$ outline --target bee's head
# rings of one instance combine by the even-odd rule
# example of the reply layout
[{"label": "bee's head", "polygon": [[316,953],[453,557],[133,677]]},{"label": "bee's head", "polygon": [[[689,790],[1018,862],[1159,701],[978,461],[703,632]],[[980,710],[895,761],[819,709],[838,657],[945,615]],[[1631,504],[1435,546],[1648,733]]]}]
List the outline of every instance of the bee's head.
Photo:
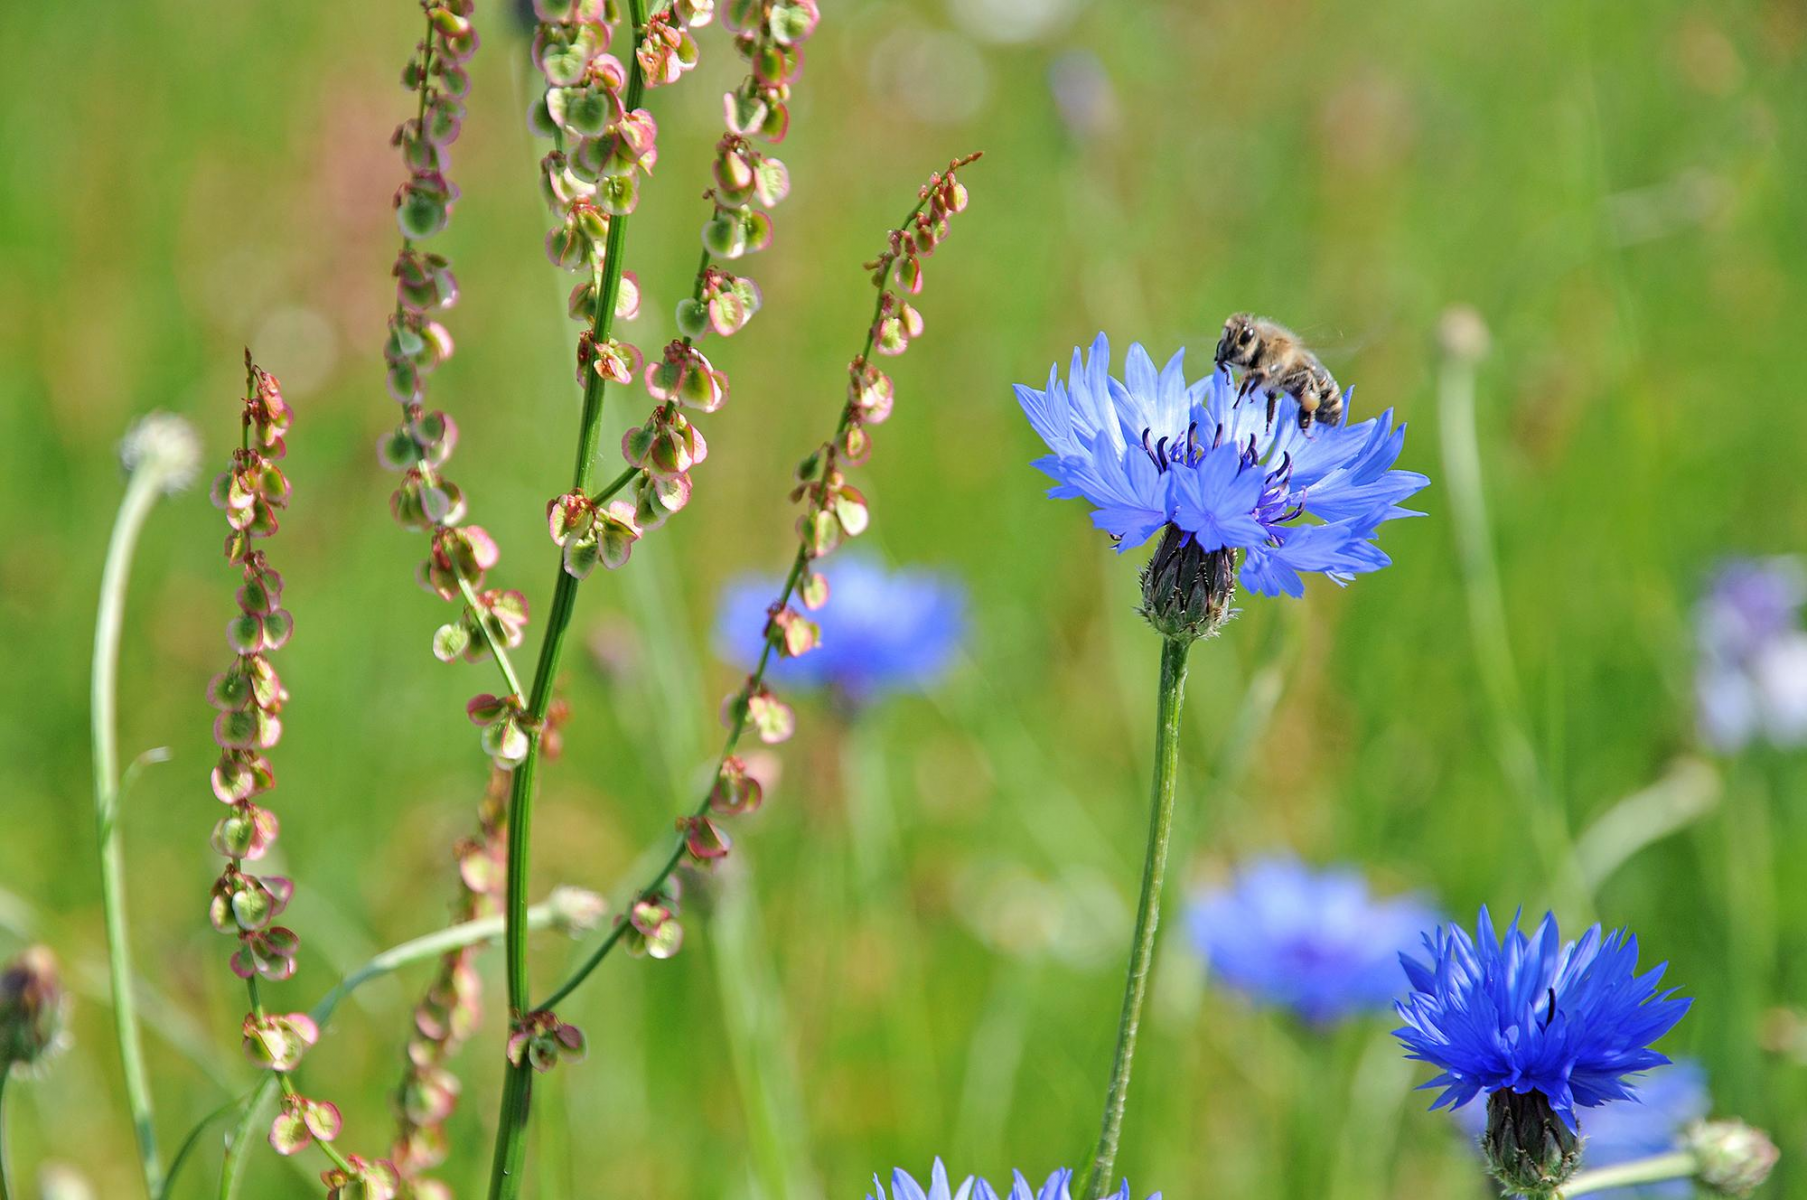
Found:
[{"label": "bee's head", "polygon": [[1237,313],[1227,318],[1215,355],[1215,365],[1220,368],[1226,365],[1249,366],[1259,354],[1261,340],[1256,330],[1254,317],[1246,313]]}]

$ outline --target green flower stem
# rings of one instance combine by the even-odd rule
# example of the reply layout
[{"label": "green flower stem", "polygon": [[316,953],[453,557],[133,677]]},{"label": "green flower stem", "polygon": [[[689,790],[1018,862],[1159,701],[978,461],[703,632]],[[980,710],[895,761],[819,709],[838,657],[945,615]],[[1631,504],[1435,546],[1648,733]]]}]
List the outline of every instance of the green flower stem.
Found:
[{"label": "green flower stem", "polygon": [[1158,699],[1155,764],[1148,842],[1115,1054],[1105,1104],[1101,1130],[1084,1193],[1088,1200],[1099,1200],[1110,1190],[1125,1108],[1138,1029],[1149,981],[1159,919],[1159,908],[1172,828],[1179,749],[1180,724],[1189,642],[1169,639],[1163,641]]},{"label": "green flower stem", "polygon": [[163,1178],[153,1122],[153,1107],[143,1055],[136,1004],[133,992],[122,851],[118,831],[119,782],[116,719],[116,684],[124,605],[131,563],[140,533],[154,503],[170,482],[167,475],[148,461],[132,472],[109,540],[100,587],[100,605],[96,623],[91,684],[92,750],[100,871],[115,1033],[121,1060],[126,1098],[133,1121],[146,1195],[160,1196]]},{"label": "green flower stem", "polygon": [[1628,1162],[1579,1172],[1555,1194],[1556,1200],[1561,1200],[1615,1188],[1694,1177],[1700,1167],[1696,1154],[1689,1151],[1675,1151]]},{"label": "green flower stem", "polygon": [[[548,711],[575,603],[578,580],[564,570],[561,559],[546,630],[527,704],[528,746],[526,756],[513,770],[508,819],[508,856],[506,886],[505,957],[510,1024],[528,1012],[527,897],[534,786],[542,742],[541,727]],[[518,1194],[531,1089],[524,1063],[507,1065],[489,1192],[491,1200],[506,1200]],[[629,216],[622,214],[611,217],[591,338],[598,345],[610,337],[620,285]],[[592,369],[586,376],[572,487],[587,494],[592,485],[607,381]],[[630,113],[639,106],[645,84],[637,52],[643,39],[647,16],[645,0],[628,0],[632,43],[626,60],[631,64],[625,106]]]}]

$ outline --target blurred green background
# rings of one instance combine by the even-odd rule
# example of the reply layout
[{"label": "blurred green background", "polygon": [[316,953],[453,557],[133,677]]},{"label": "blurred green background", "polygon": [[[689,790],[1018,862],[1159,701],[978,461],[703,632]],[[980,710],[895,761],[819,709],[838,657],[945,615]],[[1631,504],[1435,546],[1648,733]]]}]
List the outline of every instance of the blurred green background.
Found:
[{"label": "blurred green background", "polygon": [[[1226,312],[1254,308],[1316,335],[1363,416],[1393,405],[1413,427],[1400,465],[1432,474],[1425,518],[1386,530],[1395,568],[1293,604],[1254,599],[1222,638],[1194,652],[1181,785],[1184,835],[1169,905],[1246,854],[1277,849],[1366,866],[1383,891],[1422,889],[1456,915],[1549,904],[1554,874],[1529,831],[1540,794],[1578,832],[1628,794],[1671,777],[1711,811],[1632,858],[1596,891],[1597,915],[1633,927],[1697,1006],[1663,1048],[1706,1060],[1718,1108],[1772,1129],[1786,1154],[1769,1194],[1807,1194],[1807,1067],[1772,1044],[1807,982],[1807,768],[1776,752],[1694,762],[1690,606],[1717,556],[1807,546],[1802,328],[1807,328],[1807,11],[1799,2],[1082,4],[1075,0],[827,1],[781,150],[795,181],[770,250],[745,262],[766,303],[745,333],[708,349],[734,380],[689,508],[582,592],[565,758],[542,772],[534,890],[576,882],[616,895],[695,793],[733,673],[711,653],[712,602],[725,578],[789,559],[788,471],[833,420],[871,292],[861,270],[929,170],[973,148],[972,207],[928,266],[925,339],[894,365],[900,402],[859,482],[875,507],[868,549],[959,573],[973,593],[967,659],[943,689],[848,718],[806,698],[765,810],[735,826],[735,861],[691,906],[686,950],[672,962],[612,961],[563,1013],[589,1033],[590,1061],[547,1078],[536,1119],[534,1195],[853,1197],[892,1163],[999,1174],[1077,1163],[1095,1135],[1143,837],[1157,644],[1132,611],[1139,554],[1113,556],[1077,504],[1044,501],[1035,440],[1009,393],[1099,330],[1204,364]],[[121,486],[114,445],[133,416],[158,407],[193,417],[217,471],[234,439],[244,344],[286,385],[295,504],[272,548],[298,632],[277,663],[291,692],[275,797],[303,967],[271,1002],[300,1009],[370,952],[441,922],[450,891],[449,843],[469,826],[486,767],[461,707],[494,673],[432,660],[428,637],[452,611],[411,581],[423,540],[392,525],[373,443],[394,420],[378,358],[396,233],[387,202],[402,173],[386,139],[411,102],[396,83],[420,24],[415,4],[218,5],[149,0],[127,5],[0,5],[0,487],[0,951],[46,939],[76,982],[75,1048],[7,1107],[15,1162],[73,1162],[103,1197],[137,1189],[106,1009],[86,740],[89,647],[102,548]],[[1388,1043],[1385,1017],[1320,1036],[1212,990],[1180,937],[1166,943],[1119,1163],[1139,1188],[1187,1196],[1485,1196],[1468,1150]],[[121,749],[173,748],[125,800],[136,957],[154,993],[149,1049],[165,1143],[254,1077],[235,1045],[244,996],[204,915],[212,875],[208,678],[225,664],[233,575],[220,559],[221,518],[195,489],[154,514],[129,596]],[[451,473],[504,551],[494,580],[529,593],[536,645],[554,568],[542,504],[565,486],[576,414],[565,278],[543,259],[523,36],[501,5],[482,5],[471,111],[452,166],[465,195],[435,249],[452,255],[464,295],[446,319],[460,350],[431,386],[464,433]],[[657,348],[694,267],[708,152],[739,62],[710,27],[700,70],[651,96],[662,145],[627,251],[647,299],[631,338]],[[1476,650],[1438,423],[1438,316],[1471,303],[1494,336],[1477,378],[1478,443],[1515,681],[1496,710]],[[416,972],[361,991],[306,1063],[307,1089],[345,1110],[343,1148],[381,1154]],[[486,1168],[501,1039],[495,975],[443,1175],[470,1196]],[[316,1195],[308,1175],[259,1150],[246,1195]],[[534,950],[541,991],[575,947],[549,935]],[[641,419],[645,395],[614,390],[608,429]],[[179,1194],[212,1194],[213,1137]]]}]

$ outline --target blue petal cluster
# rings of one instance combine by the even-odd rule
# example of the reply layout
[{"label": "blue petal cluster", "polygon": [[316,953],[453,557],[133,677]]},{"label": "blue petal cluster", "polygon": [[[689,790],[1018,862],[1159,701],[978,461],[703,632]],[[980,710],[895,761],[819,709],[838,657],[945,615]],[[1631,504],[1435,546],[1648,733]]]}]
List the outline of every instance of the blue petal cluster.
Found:
[{"label": "blue petal cluster", "polygon": [[[1608,1102],[1588,1114],[1581,1164],[1585,1168],[1607,1167],[1675,1150],[1687,1125],[1708,1115],[1711,1105],[1704,1068],[1692,1059],[1680,1059],[1639,1081],[1636,1098]],[[1663,1200],[1693,1196],[1693,1181],[1681,1179],[1602,1191],[1598,1200]],[[1477,1100],[1456,1111],[1457,1120],[1472,1137],[1479,1138],[1487,1121],[1486,1104]]]},{"label": "blue petal cluster", "polygon": [[1192,904],[1188,921],[1194,944],[1208,962],[1214,978],[1260,1002],[1289,1009],[1307,1021],[1324,1025],[1355,1012],[1386,1009],[1406,990],[1398,966],[1399,956],[1441,921],[1438,912],[1416,897],[1374,898],[1361,874],[1351,870],[1314,870],[1292,857],[1273,857],[1245,864],[1229,886],[1202,893]]},{"label": "blue petal cluster", "polygon": [[[797,658],[774,657],[766,672],[771,681],[809,688],[832,687],[851,700],[865,702],[887,692],[928,689],[946,673],[958,653],[965,629],[965,590],[950,576],[922,570],[891,571],[871,559],[848,553],[816,568],[827,578],[829,594],[825,607],[808,615],[821,629],[821,644]],[[723,658],[751,671],[764,644],[768,608],[782,581],[746,575],[730,584],[722,596],[717,625],[717,645]]]},{"label": "blue petal cluster", "polygon": [[1182,372],[1183,349],[1159,370],[1140,345],[1131,345],[1122,382],[1110,375],[1110,346],[1102,333],[1085,356],[1076,348],[1064,384],[1053,367],[1044,391],[1017,384],[1015,393],[1028,419],[1052,452],[1033,464],[1058,482],[1048,493],[1053,498],[1084,498],[1094,506],[1093,522],[1117,539],[1119,552],[1142,543],[1169,523],[1194,538],[1203,550],[1245,550],[1240,581],[1255,594],[1301,596],[1303,573],[1320,573],[1340,584],[1391,562],[1373,541],[1382,522],[1417,514],[1397,506],[1430,482],[1420,473],[1392,469],[1403,447],[1404,426],[1394,426],[1391,410],[1363,423],[1298,430],[1296,401],[1286,396],[1271,427],[1262,395],[1239,400],[1227,369],[1188,385]]},{"label": "blue petal cluster", "polygon": [[[938,1157],[933,1165],[929,1187],[925,1188],[900,1167],[893,1170],[889,1200],[1072,1200],[1070,1186],[1074,1173],[1067,1169],[1060,1169],[1051,1174],[1039,1189],[1033,1187],[1020,1171],[1014,1173],[1013,1182],[1007,1191],[999,1191],[984,1179],[969,1176],[955,1188],[951,1186],[942,1161]],[[887,1200],[886,1190],[875,1174],[868,1200]],[[1120,1189],[1110,1200],[1130,1200],[1132,1194],[1126,1179]],[[1153,1193],[1147,1200],[1161,1200],[1161,1193]]]},{"label": "blue petal cluster", "polygon": [[1476,937],[1452,924],[1423,937],[1429,964],[1400,955],[1412,990],[1395,1008],[1407,1024],[1394,1032],[1413,1058],[1440,1067],[1442,1072],[1423,1086],[1444,1088],[1433,1108],[1462,1106],[1479,1094],[1508,1089],[1520,1094],[1539,1091],[1571,1132],[1579,1130],[1574,1110],[1636,1096],[1623,1077],[1670,1062],[1649,1046],[1678,1022],[1692,1002],[1656,989],[1667,964],[1637,974],[1637,940],[1621,930],[1604,935],[1596,924],[1577,943],[1562,943],[1554,918],[1547,915],[1532,936],[1520,932],[1516,916],[1503,938],[1497,938],[1488,910],[1481,908]]}]

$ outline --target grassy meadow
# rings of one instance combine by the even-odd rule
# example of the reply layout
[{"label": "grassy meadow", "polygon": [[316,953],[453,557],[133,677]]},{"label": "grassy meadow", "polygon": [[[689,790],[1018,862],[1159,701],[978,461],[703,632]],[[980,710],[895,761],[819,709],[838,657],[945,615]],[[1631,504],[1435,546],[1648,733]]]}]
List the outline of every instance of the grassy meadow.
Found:
[{"label": "grassy meadow", "polygon": [[[930,170],[973,149],[972,206],[927,266],[924,337],[892,368],[899,400],[858,480],[874,511],[865,551],[957,575],[970,590],[963,656],[943,685],[856,711],[805,695],[763,810],[736,823],[729,865],[687,897],[685,950],[671,961],[614,959],[560,1012],[588,1033],[589,1061],[546,1077],[537,1096],[529,1195],[852,1199],[895,1164],[998,1175],[1078,1164],[1095,1134],[1145,833],[1158,645],[1134,610],[1142,551],[1120,555],[1027,464],[1043,450],[1010,394],[1100,331],[1205,369],[1225,314],[1252,308],[1311,333],[1364,417],[1391,406],[1411,425],[1400,466],[1432,475],[1421,518],[1386,528],[1393,568],[1292,602],[1244,597],[1241,617],[1193,652],[1167,921],[1119,1165],[1139,1190],[1185,1197],[1485,1197],[1473,1153],[1391,1044],[1385,1015],[1316,1031],[1215,988],[1183,935],[1185,894],[1265,851],[1363,867],[1383,893],[1418,891],[1464,921],[1481,905],[1630,927],[1696,1007],[1660,1048],[1705,1062],[1718,1110],[1770,1129],[1785,1156],[1765,1195],[1807,1197],[1807,1035],[1807,912],[1807,757],[1766,748],[1716,757],[1695,735],[1693,603],[1719,558],[1806,548],[1807,10],[1793,0],[1311,3],[825,0],[781,154],[794,181],[769,250],[743,261],[765,303],[745,332],[707,348],[733,379],[689,508],[584,587],[560,687],[573,708],[562,757],[539,772],[534,893],[570,882],[619,898],[707,779],[719,701],[738,681],[712,640],[716,596],[737,574],[781,571],[793,551],[790,470],[832,425],[872,294],[863,270]],[[373,445],[395,420],[380,361],[401,169],[387,138],[411,102],[396,80],[420,25],[414,3],[230,5],[148,1],[0,8],[0,465],[0,957],[42,940],[62,956],[75,996],[72,1048],[42,1080],[9,1088],[7,1138],[18,1179],[46,1160],[74,1166],[103,1198],[137,1194],[136,1167],[108,1014],[88,751],[88,666],[102,550],[122,486],[114,447],[135,415],[171,409],[201,428],[211,477],[236,443],[244,345],[281,379],[296,416],[285,463],[296,497],[272,546],[297,631],[278,661],[289,692],[275,798],[303,965],[274,1002],[301,1009],[373,952],[444,921],[454,840],[468,828],[488,769],[462,705],[494,671],[434,661],[428,640],[453,611],[412,581],[424,539],[395,527]],[[245,996],[205,915],[213,875],[209,678],[224,666],[235,573],[220,560],[222,518],[197,487],[153,513],[130,589],[120,695],[123,755],[168,746],[125,796],[122,834],[163,1142],[256,1079],[236,1045]],[[431,388],[463,432],[452,472],[503,552],[493,580],[528,593],[530,662],[556,569],[543,503],[566,487],[577,411],[566,277],[546,263],[522,28],[503,3],[481,4],[470,111],[451,169],[464,194],[444,236],[463,294],[444,319],[459,347]],[[709,152],[740,64],[711,26],[695,73],[650,95],[662,145],[626,250],[646,301],[628,336],[656,351],[694,268]],[[360,990],[307,1061],[309,1090],[341,1105],[347,1148],[380,1155],[420,969]],[[501,963],[487,956],[485,1028],[467,1048],[445,1179],[480,1195],[501,1075]],[[1653,786],[1694,815],[1578,889],[1574,855],[1598,819]],[[1492,346],[1469,381],[1439,350],[1438,321],[1456,304],[1481,314]],[[244,1195],[318,1196],[316,1155],[285,1162],[259,1146]],[[610,389],[603,462],[648,406],[642,390]],[[582,949],[548,932],[532,943],[540,990]],[[175,1194],[213,1195],[217,1129]]]}]

